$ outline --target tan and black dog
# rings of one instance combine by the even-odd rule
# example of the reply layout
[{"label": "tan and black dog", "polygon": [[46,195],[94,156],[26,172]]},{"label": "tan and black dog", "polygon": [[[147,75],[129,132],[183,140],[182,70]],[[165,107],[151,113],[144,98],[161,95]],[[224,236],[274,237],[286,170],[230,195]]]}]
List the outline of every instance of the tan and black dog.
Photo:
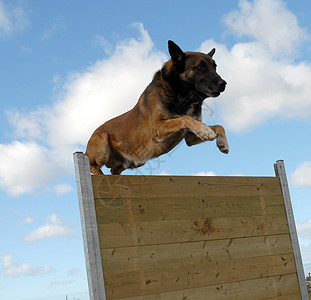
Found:
[{"label": "tan and black dog", "polygon": [[184,139],[189,147],[205,141],[217,139],[217,145],[221,152],[228,153],[229,148],[224,128],[220,125],[208,126],[202,122],[201,113],[203,100],[208,97],[217,97],[225,90],[226,82],[216,73],[216,63],[212,58],[215,52],[214,48],[207,54],[196,52],[183,52],[174,42],[168,41],[168,47],[171,59],[164,64],[161,70],[157,71],[152,81],[142,94],[134,108],[119,116],[108,121],[95,130],[88,143],[86,153],[90,161],[91,173],[96,174],[102,174],[101,165],[111,169],[111,174],[119,174],[126,169],[139,167],[143,165],[149,160],[168,152]]}]

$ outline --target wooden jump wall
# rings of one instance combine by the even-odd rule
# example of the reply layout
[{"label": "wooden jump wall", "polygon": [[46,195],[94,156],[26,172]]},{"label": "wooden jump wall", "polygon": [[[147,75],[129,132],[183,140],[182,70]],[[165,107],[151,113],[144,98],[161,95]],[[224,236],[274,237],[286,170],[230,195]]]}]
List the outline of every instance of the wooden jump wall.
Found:
[{"label": "wooden jump wall", "polygon": [[297,236],[290,200],[283,160],[275,164],[276,177],[165,176],[148,176],[90,175],[88,158],[78,151],[74,156],[90,295],[91,300],[119,299],[138,300],[165,299],[169,300],[244,299],[308,299]]}]

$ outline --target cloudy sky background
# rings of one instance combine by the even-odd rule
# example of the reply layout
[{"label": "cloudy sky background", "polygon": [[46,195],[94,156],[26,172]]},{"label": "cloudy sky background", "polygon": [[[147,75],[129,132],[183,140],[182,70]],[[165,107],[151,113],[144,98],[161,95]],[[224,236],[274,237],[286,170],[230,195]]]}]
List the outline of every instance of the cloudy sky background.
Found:
[{"label": "cloudy sky background", "polygon": [[168,58],[166,41],[171,38],[185,50],[208,52],[215,46],[218,72],[228,83],[226,91],[219,98],[205,100],[203,121],[209,124],[222,124],[227,130],[231,153],[222,155],[212,141],[188,149],[183,143],[170,153],[148,163],[140,169],[124,172],[124,174],[231,175],[273,175],[273,163],[280,158],[285,160],[305,270],[311,273],[311,212],[310,208],[311,186],[310,130],[311,125],[311,1],[296,1],[262,0],[170,2],[143,3],[136,1],[117,3],[94,1],[90,5],[79,1],[48,1],[33,3],[25,0],[15,1],[0,1],[0,43],[2,53],[0,63],[1,130],[0,135],[0,236],[2,241],[0,249],[0,293],[4,299],[63,299],[66,294],[88,300],[78,203],[73,172],[72,153],[78,150],[84,151],[87,141],[94,129],[107,120],[131,108],[154,74]]}]

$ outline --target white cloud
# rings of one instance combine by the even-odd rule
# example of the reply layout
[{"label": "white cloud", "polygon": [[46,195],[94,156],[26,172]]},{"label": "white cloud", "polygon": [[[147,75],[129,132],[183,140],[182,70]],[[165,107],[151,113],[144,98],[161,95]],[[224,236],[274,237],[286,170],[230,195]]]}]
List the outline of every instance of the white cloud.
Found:
[{"label": "white cloud", "polygon": [[65,28],[65,24],[62,20],[58,19],[59,20],[55,20],[49,28],[44,31],[41,37],[42,40],[47,40],[54,36],[60,30],[64,30]]},{"label": "white cloud", "polygon": [[17,196],[26,193],[32,193],[37,188],[48,183],[55,178],[55,166],[51,161],[49,157],[48,149],[45,148],[37,144],[31,142],[23,143],[16,141],[9,144],[0,144],[0,187],[10,195]]},{"label": "white cloud", "polygon": [[212,171],[203,171],[201,172],[199,172],[192,175],[194,176],[216,176],[216,174]]},{"label": "white cloud", "polygon": [[42,275],[51,272],[51,267],[47,265],[45,265],[37,267],[32,265],[33,264],[26,263],[18,265],[18,264],[14,262],[14,258],[11,254],[7,254],[1,257],[3,268],[3,274],[6,278],[7,277],[11,276],[16,277],[24,275],[27,276],[33,276]]},{"label": "white cloud", "polygon": [[50,287],[52,289],[58,288],[60,286],[69,285],[74,283],[76,281],[72,280],[68,279],[70,280],[56,281],[51,282]]},{"label": "white cloud", "polygon": [[73,234],[74,231],[72,227],[66,226],[61,219],[59,219],[57,215],[53,214],[49,216],[48,217],[46,224],[31,232],[27,234],[24,234],[23,239],[27,242],[32,242],[41,240],[47,238],[52,238],[67,237]]},{"label": "white cloud", "polygon": [[156,175],[163,176],[168,176],[172,175],[168,173],[168,172],[164,170],[162,171],[158,174]]},{"label": "white cloud", "polygon": [[71,192],[74,190],[72,186],[71,185],[67,183],[63,183],[63,184],[56,185],[54,188],[56,195],[60,196]]},{"label": "white cloud", "polygon": [[9,122],[15,130],[15,136],[19,138],[28,140],[33,141],[39,141],[44,139],[44,135],[47,132],[46,123],[50,115],[51,107],[39,107],[38,109],[29,112],[14,110],[7,111],[6,114]]},{"label": "white cloud", "polygon": [[296,186],[304,186],[311,187],[311,162],[307,161],[306,161],[297,167],[293,174],[290,175],[290,179],[292,184]]},{"label": "white cloud", "polygon": [[15,32],[22,31],[27,27],[29,23],[27,14],[22,7],[18,6],[13,7],[12,5],[7,5],[4,1],[0,0],[0,37],[12,35]]},{"label": "white cloud", "polygon": [[70,270],[69,270],[67,274],[69,274],[67,275],[73,277],[77,276],[82,273],[82,270],[79,268],[74,268]]},{"label": "white cloud", "polygon": [[98,46],[102,48],[108,56],[113,54],[113,45],[107,40],[102,36],[98,34],[94,36],[93,43],[94,46]]},{"label": "white cloud", "polygon": [[11,22],[8,15],[7,11],[5,9],[4,5],[2,1],[0,1],[0,28],[2,33],[6,33],[11,31]]},{"label": "white cloud", "polygon": [[244,0],[239,1],[239,10],[229,13],[224,19],[225,23],[231,31],[241,37],[244,36],[256,41],[274,55],[279,56],[288,55],[292,55],[296,52],[297,48],[306,37],[306,31],[299,27],[296,16],[287,9],[285,3],[279,0],[256,0],[251,2]]},{"label": "white cloud", "polygon": [[26,217],[23,221],[23,223],[28,224],[30,224],[34,223],[34,219],[33,219],[30,217]]},{"label": "white cloud", "polygon": [[226,16],[225,22],[232,31],[239,35],[246,35],[250,41],[235,44],[231,49],[212,40],[205,41],[201,46],[200,51],[208,52],[213,46],[217,49],[215,57],[219,67],[219,73],[228,83],[227,89],[225,93],[217,104],[219,108],[219,113],[228,129],[238,132],[248,131],[272,118],[288,119],[295,118],[307,118],[311,116],[311,84],[311,64],[304,62],[294,62],[293,54],[303,42],[306,36],[305,30],[298,26],[296,18],[285,6],[281,1],[271,0],[257,0],[253,2],[242,0],[240,4],[240,10]]},{"label": "white cloud", "polygon": [[306,239],[310,239],[311,241],[311,219],[304,223],[300,224],[297,225],[297,230],[300,238]]}]

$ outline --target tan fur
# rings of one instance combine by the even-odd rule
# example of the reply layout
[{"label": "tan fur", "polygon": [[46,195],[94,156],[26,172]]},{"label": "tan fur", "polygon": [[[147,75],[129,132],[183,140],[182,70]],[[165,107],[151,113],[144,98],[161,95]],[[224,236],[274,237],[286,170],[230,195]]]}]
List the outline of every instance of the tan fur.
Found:
[{"label": "tan fur", "polygon": [[[191,68],[203,60],[207,64],[212,64],[214,61],[205,54],[194,52],[184,52],[185,67],[182,73],[177,73],[178,60],[174,57],[166,63],[160,71],[158,71],[153,80],[140,97],[138,102],[133,109],[115,118],[108,121],[95,130],[87,145],[86,154],[89,158],[91,170],[92,174],[102,174],[100,167],[104,165],[111,169],[111,174],[119,174],[124,170],[128,168],[135,168],[141,166],[149,160],[168,152],[173,149],[184,137],[188,146],[199,144],[204,141],[217,139],[217,145],[222,152],[228,153],[229,149],[224,128],[220,125],[208,126],[201,122],[201,112],[194,114],[195,108],[197,104],[188,103],[189,109],[183,114],[173,107],[172,109],[168,109],[171,105],[170,101],[176,99],[177,105],[183,105],[183,101],[188,101],[187,97],[179,96],[179,92],[172,83],[176,75],[177,80],[180,80],[182,88],[184,84],[187,92],[188,83],[183,80],[190,80],[189,75],[196,79],[199,75]],[[196,98],[192,95],[197,93],[194,88],[189,85],[189,99]],[[206,73],[204,76],[211,76]]]}]

